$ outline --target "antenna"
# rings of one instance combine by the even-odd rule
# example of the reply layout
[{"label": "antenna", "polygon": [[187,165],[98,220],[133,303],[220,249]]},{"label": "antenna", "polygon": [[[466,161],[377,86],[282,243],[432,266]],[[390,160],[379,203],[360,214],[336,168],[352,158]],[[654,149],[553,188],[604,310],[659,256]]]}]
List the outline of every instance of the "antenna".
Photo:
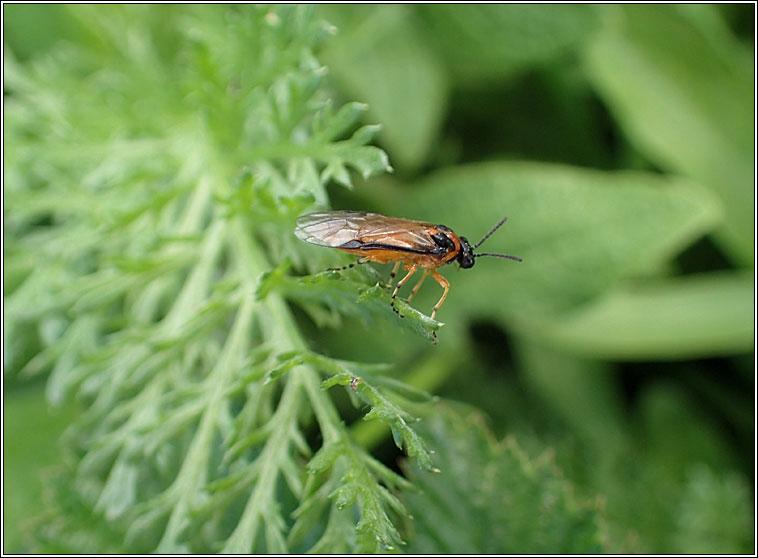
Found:
[{"label": "antenna", "polygon": [[[507,218],[508,217],[504,217],[473,247],[472,252],[481,245],[500,227],[506,222]],[[498,257],[517,261],[522,262],[522,258],[506,254],[486,253],[474,253],[474,258],[483,256]]]},{"label": "antenna", "polygon": [[474,257],[488,256],[495,257],[510,259],[521,262],[523,261],[522,258],[515,256],[505,254],[487,253],[477,253],[479,254],[474,254]]},{"label": "antenna", "polygon": [[505,217],[495,225],[473,248],[474,251],[487,240],[496,230],[506,222],[507,217]]}]

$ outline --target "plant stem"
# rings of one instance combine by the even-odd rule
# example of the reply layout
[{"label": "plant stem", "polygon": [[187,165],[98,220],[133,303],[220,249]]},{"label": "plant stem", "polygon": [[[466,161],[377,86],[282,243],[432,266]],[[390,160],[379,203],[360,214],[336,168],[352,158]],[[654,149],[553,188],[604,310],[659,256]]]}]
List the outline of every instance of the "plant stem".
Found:
[{"label": "plant stem", "polygon": [[233,376],[238,369],[238,364],[247,351],[255,301],[254,292],[248,292],[243,296],[241,308],[238,312],[226,344],[217,364],[211,372],[210,377],[215,388],[210,398],[181,469],[169,491],[179,495],[171,515],[163,537],[156,550],[158,553],[175,551],[174,541],[179,539],[180,532],[189,513],[192,498],[204,489],[207,482],[208,461],[212,453],[217,418],[221,414],[228,386],[233,382]]},{"label": "plant stem", "polygon": [[[305,388],[321,427],[325,442],[340,438],[336,425],[341,422],[327,394],[321,390],[319,376],[311,367],[304,365],[293,368],[288,375],[282,396],[275,413],[270,422],[271,432],[259,457],[260,471],[255,487],[246,505],[239,522],[223,548],[223,553],[246,553],[254,549],[260,522],[271,510],[267,508],[269,502],[275,501],[274,492],[281,466],[286,460],[292,439],[290,431],[296,422],[300,406],[300,389]],[[306,346],[283,299],[275,293],[271,293],[260,304],[258,315],[266,343],[274,346],[277,351],[305,350]],[[247,224],[242,216],[237,216],[232,220],[230,235],[245,278],[244,292],[255,293],[260,276],[270,268],[260,247],[250,239]]]}]

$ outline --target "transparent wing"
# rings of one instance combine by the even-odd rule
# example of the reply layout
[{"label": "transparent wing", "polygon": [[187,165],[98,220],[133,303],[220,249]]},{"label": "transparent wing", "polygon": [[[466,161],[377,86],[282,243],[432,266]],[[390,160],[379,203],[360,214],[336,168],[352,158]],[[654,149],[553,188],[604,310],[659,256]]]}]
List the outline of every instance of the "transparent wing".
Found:
[{"label": "transparent wing", "polygon": [[331,212],[320,212],[308,214],[300,217],[296,222],[295,235],[302,240],[316,245],[336,248],[358,240],[361,227],[369,214],[363,212],[349,211],[335,211]]},{"label": "transparent wing", "polygon": [[295,233],[298,238],[315,245],[338,248],[359,249],[393,249],[423,253],[436,250],[437,246],[427,230],[434,227],[428,223],[399,218],[388,217],[377,214],[352,211],[315,212],[298,218]]}]

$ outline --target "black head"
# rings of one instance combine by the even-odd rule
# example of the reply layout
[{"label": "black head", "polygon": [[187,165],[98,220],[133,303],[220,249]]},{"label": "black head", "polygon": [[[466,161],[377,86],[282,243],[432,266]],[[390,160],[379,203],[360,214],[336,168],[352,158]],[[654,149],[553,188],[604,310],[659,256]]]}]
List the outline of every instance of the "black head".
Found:
[{"label": "black head", "polygon": [[473,267],[475,263],[475,256],[472,248],[468,240],[464,237],[460,237],[461,244],[461,248],[457,258],[457,260],[461,268],[467,269]]}]

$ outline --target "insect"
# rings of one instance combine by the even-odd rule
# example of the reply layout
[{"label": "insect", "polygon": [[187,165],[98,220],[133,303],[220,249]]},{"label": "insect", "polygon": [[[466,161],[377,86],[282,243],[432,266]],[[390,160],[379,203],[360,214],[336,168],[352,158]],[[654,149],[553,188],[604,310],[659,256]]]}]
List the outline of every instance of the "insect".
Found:
[{"label": "insect", "polygon": [[360,256],[356,262],[330,271],[338,271],[371,261],[379,263],[396,263],[389,277],[392,282],[402,264],[407,274],[396,283],[391,299],[391,308],[400,315],[395,306],[395,299],[399,289],[422,267],[423,271],[421,278],[411,291],[408,299],[408,303],[418,291],[427,276],[431,275],[443,288],[444,292],[432,311],[431,318],[435,319],[436,314],[448,295],[450,283],[435,269],[450,263],[457,262],[461,268],[467,269],[473,267],[477,257],[488,256],[511,259],[521,262],[521,258],[512,255],[474,252],[508,219],[503,217],[473,248],[465,237],[459,236],[446,226],[358,211],[326,211],[303,215],[296,220],[295,235],[302,240],[315,245],[334,248]]},{"label": "insect", "polygon": [[357,391],[357,387],[360,382],[361,382],[361,378],[356,377],[352,375],[350,382],[350,387],[353,391]]}]

